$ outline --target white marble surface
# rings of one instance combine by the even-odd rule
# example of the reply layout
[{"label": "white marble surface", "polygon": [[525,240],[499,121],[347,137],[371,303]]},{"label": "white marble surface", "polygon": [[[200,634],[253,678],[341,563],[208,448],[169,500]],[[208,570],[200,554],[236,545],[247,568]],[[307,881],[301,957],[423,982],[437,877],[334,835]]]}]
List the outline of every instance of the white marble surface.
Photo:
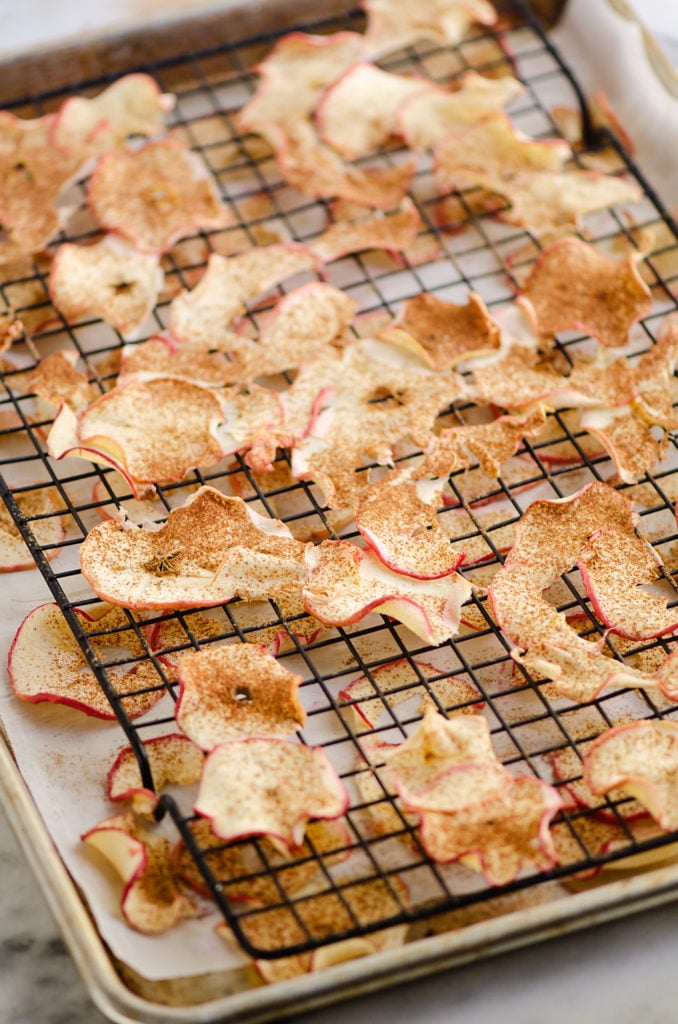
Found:
[{"label": "white marble surface", "polygon": [[[344,1024],[347,1018],[354,1024],[403,1024],[413,1022],[469,1024],[622,1024],[674,1024],[678,1018],[678,979],[675,968],[675,946],[678,935],[678,904],[673,903],[629,919],[559,939],[316,1012],[299,1019],[300,1024]],[[104,1021],[86,993],[32,875],[0,810],[0,1024],[99,1024]],[[33,44],[116,24],[135,13],[167,11],[182,6],[188,10],[197,0],[107,0],[85,6],[78,0],[28,0],[3,11],[0,55]],[[667,50],[678,53],[678,4],[673,0],[637,0],[636,7],[649,26],[667,40]]]}]

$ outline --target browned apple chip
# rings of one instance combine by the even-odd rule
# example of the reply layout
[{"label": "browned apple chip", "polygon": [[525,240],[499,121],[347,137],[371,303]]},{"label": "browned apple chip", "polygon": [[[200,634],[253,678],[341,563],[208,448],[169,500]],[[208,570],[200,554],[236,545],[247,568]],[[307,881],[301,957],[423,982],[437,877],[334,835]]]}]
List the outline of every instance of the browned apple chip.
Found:
[{"label": "browned apple chip", "polygon": [[403,99],[396,112],[396,123],[408,146],[415,148],[433,147],[445,137],[462,126],[473,122],[505,106],[522,93],[525,87],[513,76],[490,78],[469,70],[459,81],[456,88],[450,91],[430,83]]},{"label": "browned apple chip", "polygon": [[104,599],[127,607],[163,609],[201,607],[223,603],[238,594],[243,597],[259,596],[250,592],[262,588],[263,584],[255,575],[239,575],[226,563],[230,554],[248,552],[268,560],[260,563],[260,567],[269,572],[269,597],[299,592],[303,575],[303,544],[297,542],[279,521],[258,515],[240,498],[227,497],[210,487],[203,487],[181,507],[171,511],[165,523],[159,527],[142,528],[112,521],[99,524],[90,531],[81,547],[81,571],[96,593],[109,595]]},{"label": "browned apple chip", "polygon": [[481,297],[470,291],[467,302],[464,306],[442,300],[429,293],[423,293],[407,300],[393,323],[378,334],[380,339],[411,350],[433,369],[440,371],[453,369],[460,361],[496,351],[500,345],[500,328],[489,313]]},{"label": "browned apple chip", "polygon": [[423,40],[427,40],[443,45],[455,45],[461,41],[469,28],[475,23],[491,25],[497,21],[497,13],[493,5],[485,0],[364,0],[368,21],[365,43],[372,58],[376,58]]},{"label": "browned apple chip", "polygon": [[595,337],[604,345],[619,347],[626,344],[631,326],[641,317],[649,312],[651,305],[651,292],[638,273],[638,264],[642,258],[641,252],[630,253],[622,260],[611,259],[581,239],[563,238],[553,243],[541,253],[521,291],[518,299],[541,334],[548,335],[571,329],[579,329]]},{"label": "browned apple chip", "polygon": [[471,587],[457,572],[435,580],[415,579],[392,572],[386,568],[374,552],[358,548],[347,541],[325,541],[315,547],[309,547],[306,552],[306,573],[303,593],[307,610],[321,621],[331,625],[343,625],[358,621],[373,611],[395,618],[428,643],[437,645],[458,633],[461,606],[470,597]]},{"label": "browned apple chip", "polygon": [[154,833],[132,813],[106,818],[80,837],[86,845],[102,854],[121,876],[124,886],[121,902],[122,915],[130,927],[144,934],[153,935],[162,934],[183,919],[199,916],[200,911],[192,898],[184,892],[172,869],[170,844],[168,840]]},{"label": "browned apple chip", "polygon": [[619,789],[636,798],[648,811],[664,830],[672,831],[678,828],[678,801],[676,797],[675,778],[678,767],[678,724],[669,720],[634,721],[606,731],[593,742],[584,755],[584,780],[593,793],[600,795]]},{"label": "browned apple chip", "polygon": [[94,402],[100,393],[90,382],[85,374],[77,369],[78,353],[74,350],[57,350],[42,358],[28,375],[27,384],[30,391],[52,404],[58,406],[64,403],[76,413],[86,408]]},{"label": "browned apple chip", "polygon": [[112,802],[129,801],[133,812],[148,815],[153,813],[157,805],[160,791],[168,785],[188,785],[199,781],[204,760],[204,754],[188,737],[177,734],[169,734],[147,740],[143,745],[153,779],[155,790],[150,790],[144,786],[136,754],[132,747],[124,747],[118,754],[107,776],[107,795]]},{"label": "browned apple chip", "polygon": [[175,106],[175,97],[169,94],[162,94],[158,85],[149,75],[138,73],[125,75],[114,82],[95,97],[73,96],[62,105],[51,126],[50,142],[63,152],[89,156],[102,153],[121,144],[130,136],[154,136],[162,134],[165,128],[165,115]]},{"label": "browned apple chip", "polygon": [[[115,713],[57,604],[44,604],[32,610],[21,624],[10,649],[8,670],[14,692],[20,699],[33,703],[47,702],[63,704],[97,718],[114,720]],[[74,612],[84,632],[90,635],[90,643],[99,656],[105,656],[107,651],[115,652],[119,648],[127,648],[131,659],[146,656],[145,647],[130,625],[127,615],[118,608],[105,608],[94,617],[84,610],[75,608]],[[162,677],[150,661],[140,661],[131,665],[117,665],[108,669],[109,680],[119,694],[131,693],[130,697],[122,701],[125,712],[131,719],[142,715],[157,703],[165,693]]]},{"label": "browned apple chip", "polygon": [[450,544],[449,538],[438,522],[436,511],[441,504],[442,481],[417,481],[398,476],[374,483],[365,489],[356,508],[356,526],[369,545],[389,570],[419,579],[436,579],[453,573],[464,560],[464,552]]},{"label": "browned apple chip", "polygon": [[325,263],[334,261],[347,254],[374,249],[383,249],[390,252],[407,251],[414,241],[421,222],[418,211],[410,199],[406,197],[402,202],[399,209],[392,213],[364,216],[364,210],[361,216],[338,220],[308,244],[309,250]]},{"label": "browned apple chip", "polygon": [[183,732],[202,749],[209,751],[222,741],[252,736],[286,737],[301,729],[306,721],[306,713],[299,699],[298,690],[303,678],[291,672],[262,648],[238,644],[210,648],[182,654],[178,660],[179,699],[175,711],[176,720]]},{"label": "browned apple chip", "polygon": [[227,840],[266,834],[277,848],[288,853],[303,842],[307,824],[312,819],[331,819],[341,817],[348,807],[349,797],[341,781],[323,750],[280,739],[254,737],[223,742],[216,746],[207,757],[194,811],[210,820],[215,835]]},{"label": "browned apple chip", "polygon": [[126,238],[140,251],[150,253],[164,253],[180,238],[198,230],[223,228],[230,223],[230,213],[222,204],[207,170],[193,153],[173,139],[149,142],[135,150],[113,150],[100,158],[90,180],[88,192],[88,201],[93,216],[99,225]]},{"label": "browned apple chip", "polygon": [[116,328],[125,337],[132,337],[153,309],[163,282],[158,256],[151,253],[141,253],[122,239],[107,235],[100,242],[86,246],[67,244],[60,246],[51,268],[49,283],[50,297],[55,306],[68,322],[74,323],[86,315],[98,316]]},{"label": "browned apple chip", "polygon": [[[14,497],[22,516],[26,517],[27,523],[36,541],[40,546],[46,559],[50,561],[59,554],[61,543],[65,540],[67,516],[59,513],[66,508],[57,488],[40,484],[35,489],[15,493]],[[29,570],[35,567],[35,560],[24,540],[20,530],[4,502],[0,506],[0,572],[9,572]]]}]

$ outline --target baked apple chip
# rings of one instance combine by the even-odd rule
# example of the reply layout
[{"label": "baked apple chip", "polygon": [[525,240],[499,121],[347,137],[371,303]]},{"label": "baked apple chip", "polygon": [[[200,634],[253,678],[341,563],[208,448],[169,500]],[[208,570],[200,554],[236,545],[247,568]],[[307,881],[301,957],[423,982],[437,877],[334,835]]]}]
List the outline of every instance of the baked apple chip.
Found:
[{"label": "baked apple chip", "polygon": [[[57,604],[44,604],[32,610],[22,622],[15,636],[9,653],[8,670],[12,687],[17,697],[31,703],[49,702],[67,705],[95,718],[114,720],[117,716]],[[74,612],[96,653],[103,657],[109,649],[112,654],[121,647],[129,651],[130,658],[144,657],[147,652],[124,612],[117,608],[105,608],[95,616],[82,609],[74,608]],[[150,661],[141,661],[131,666],[115,666],[108,669],[108,678],[120,696],[126,713],[131,718],[139,717],[155,705],[166,692],[161,675]]]},{"label": "baked apple chip", "polygon": [[253,737],[219,743],[207,757],[195,806],[196,813],[210,820],[214,833],[225,841],[256,835],[267,835],[277,849],[287,854],[303,843],[308,822],[313,819],[332,819],[341,817],[347,809],[349,802],[348,794],[323,750],[281,739]]},{"label": "baked apple chip", "polygon": [[286,737],[300,730],[306,721],[306,713],[297,694],[303,677],[289,671],[263,648],[247,644],[233,644],[184,653],[179,657],[177,673],[180,689],[175,715],[179,728],[201,749],[208,751],[223,741],[251,736],[268,737]]},{"label": "baked apple chip", "polygon": [[307,610],[319,620],[330,625],[345,625],[359,621],[374,610],[396,619],[428,643],[438,645],[458,633],[461,607],[471,594],[470,584],[456,572],[439,579],[415,579],[392,572],[380,560],[374,552],[358,548],[347,541],[330,541],[308,547],[306,553],[306,574],[303,594]]},{"label": "baked apple chip", "polygon": [[[64,503],[57,488],[43,485],[36,485],[34,490],[29,489],[13,494],[22,516],[28,520],[28,525],[45,558],[50,561],[58,555],[66,535],[67,515],[58,513],[65,512]],[[0,572],[24,571],[35,568],[35,560],[24,540],[20,530],[4,502],[0,506]]]},{"label": "baked apple chip", "polygon": [[85,374],[77,369],[78,353],[70,348],[55,351],[43,357],[27,376],[27,385],[29,390],[52,405],[59,406],[64,403],[76,413],[81,411],[93,403],[100,394]]},{"label": "baked apple chip", "polygon": [[469,70],[459,80],[454,89],[448,89],[429,83],[403,100],[396,112],[396,123],[408,146],[415,148],[427,148],[435,146],[445,137],[460,127],[473,122],[506,106],[524,91],[523,85],[513,76],[490,78]]},{"label": "baked apple chip", "polygon": [[460,42],[470,27],[475,23],[494,25],[497,19],[497,12],[493,5],[485,0],[366,0],[365,4],[368,20],[365,43],[371,58],[375,59],[418,42],[426,40],[445,46],[453,46]]},{"label": "baked apple chip", "polygon": [[369,545],[389,570],[418,579],[436,579],[453,573],[464,560],[464,552],[453,546],[438,521],[436,513],[442,502],[443,481],[415,481],[401,475],[372,484],[363,492],[356,508],[355,521],[358,529]]},{"label": "baked apple chip", "polygon": [[593,793],[603,795],[620,788],[640,802],[664,830],[671,831],[678,829],[678,803],[675,780],[678,769],[678,723],[668,720],[639,720],[612,728],[597,738],[584,754],[584,780]]},{"label": "baked apple chip", "polygon": [[175,107],[175,96],[161,93],[158,83],[148,74],[135,73],[122,76],[95,97],[73,96],[64,102],[53,121],[50,132],[50,141],[59,151],[86,156],[97,155],[121,145],[130,136],[157,136],[165,131],[165,115]]},{"label": "baked apple chip", "polygon": [[177,240],[200,229],[219,229],[227,226],[232,218],[221,202],[209,173],[197,156],[174,139],[147,142],[136,150],[112,150],[100,158],[91,176],[88,192],[88,202],[93,217],[100,226],[127,239],[142,252],[159,254],[168,251]]},{"label": "baked apple chip", "polygon": [[638,265],[644,255],[640,252],[630,252],[621,260],[610,258],[579,238],[567,238],[556,240],[542,252],[522,287],[518,299],[540,334],[549,336],[565,330],[578,329],[598,339],[601,344],[612,347],[620,347],[626,344],[632,325],[651,310],[651,292],[638,272]]},{"label": "baked apple chip", "polygon": [[126,923],[135,930],[148,935],[162,934],[183,919],[196,917],[201,913],[194,900],[183,889],[172,868],[170,843],[167,839],[152,832],[143,821],[131,813],[107,818],[82,835],[81,839],[88,847],[97,851],[113,866],[122,879],[124,886],[121,902],[121,910]]},{"label": "baked apple chip", "polygon": [[[171,511],[165,523],[158,527],[143,528],[112,521],[96,524],[81,545],[81,571],[95,591],[114,604],[135,608],[169,609],[213,606],[232,599],[236,595],[246,598],[254,596],[268,583],[268,596],[274,598],[300,592],[303,575],[303,544],[295,540],[282,522],[258,514],[240,498],[228,497],[209,487],[202,487],[180,507]],[[263,578],[237,574],[227,560],[234,552],[240,556],[241,566],[248,551],[252,557],[252,568],[264,571]]]},{"label": "baked apple chip", "polygon": [[467,303],[462,306],[440,299],[429,293],[423,293],[405,301],[399,314],[390,325],[379,333],[379,339],[411,350],[433,369],[441,372],[453,369],[461,361],[493,353],[499,349],[501,340],[500,327],[489,313],[481,297],[473,292],[469,292]]},{"label": "baked apple chip", "polygon": [[136,754],[132,747],[126,747],[120,750],[107,776],[107,796],[113,802],[129,801],[132,812],[145,815],[152,815],[158,804],[159,792],[168,785],[189,785],[200,780],[205,755],[188,737],[175,733],[152,738],[144,742],[144,748],[153,779],[155,791],[144,786]]},{"label": "baked apple chip", "polygon": [[413,202],[407,196],[400,205],[399,209],[389,213],[380,213],[366,216],[363,214],[357,218],[337,220],[319,236],[307,243],[310,251],[324,263],[335,261],[343,256],[365,250],[382,249],[392,253],[406,251],[414,242],[421,223],[421,218]]},{"label": "baked apple chip", "polygon": [[94,245],[80,246],[67,243],[60,246],[51,267],[49,281],[50,298],[56,308],[69,323],[75,323],[86,315],[100,317],[119,331],[124,338],[134,337],[137,330],[144,323],[154,306],[163,283],[163,275],[157,255],[138,251],[124,240],[115,236],[108,235]]}]

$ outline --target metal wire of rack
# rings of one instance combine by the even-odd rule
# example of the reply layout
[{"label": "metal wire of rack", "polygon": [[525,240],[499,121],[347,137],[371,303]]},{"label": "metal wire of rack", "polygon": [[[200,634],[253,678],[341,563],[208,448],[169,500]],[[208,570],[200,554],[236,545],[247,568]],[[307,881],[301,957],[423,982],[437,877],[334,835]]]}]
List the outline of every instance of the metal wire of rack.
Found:
[{"label": "metal wire of rack", "polygon": [[[346,842],[326,852],[310,840],[296,861],[277,858],[261,839],[241,841],[253,867],[236,882],[268,880],[273,902],[259,907],[228,898],[234,881],[218,872],[223,845],[208,847],[195,836],[193,810],[171,795],[161,795],[160,812],[169,816],[238,941],[251,956],[273,958],[307,952],[327,943],[489,902],[497,896],[564,879],[676,841],[675,834],[640,836],[621,799],[565,810],[561,817],[577,851],[564,863],[545,872],[525,872],[500,891],[461,866],[436,864],[425,855],[415,827],[374,773],[367,791],[360,742],[369,731],[352,711],[358,700],[342,696],[351,680],[364,675],[383,707],[374,732],[387,739],[402,738],[419,719],[422,695],[446,715],[465,706],[445,703],[441,682],[466,679],[485,703],[496,748],[504,763],[566,787],[582,781],[580,771],[554,780],[551,760],[555,751],[571,750],[577,764],[586,742],[621,718],[674,716],[676,707],[645,692],[610,691],[583,707],[553,697],[548,684],[516,668],[479,592],[459,637],[440,648],[429,648],[391,620],[374,615],[352,627],[331,629],[304,645],[274,600],[264,603],[254,623],[248,606],[237,600],[211,612],[208,638],[201,610],[140,617],[127,613],[124,626],[85,630],[75,610],[97,605],[79,575],[78,548],[90,528],[116,506],[132,508],[132,495],[120,490],[110,469],[48,459],[43,441],[52,417],[38,410],[21,376],[36,358],[66,345],[74,349],[102,394],[115,379],[115,356],[123,344],[118,333],[95,319],[67,325],[49,305],[46,286],[49,259],[40,256],[5,273],[0,290],[6,304],[27,323],[30,337],[16,368],[6,367],[0,414],[5,414],[0,463],[0,491],[37,565],[97,677],[137,758],[145,786],[154,788],[143,740],[176,728],[167,703],[178,696],[171,665],[176,654],[214,643],[252,640],[271,627],[283,630],[289,639],[277,657],[305,678],[300,691],[309,716],[301,741],[322,744],[352,794]],[[162,330],[171,295],[195,283],[211,251],[228,253],[269,240],[276,229],[303,243],[329,220],[329,204],[303,197],[285,186],[266,147],[237,133],[232,116],[257,86],[252,68],[276,40],[274,33],[140,67],[178,97],[173,129],[205,160],[235,216],[235,226],[178,242],[164,260],[167,289],[154,312],[155,330]],[[420,265],[378,253],[346,257],[327,267],[326,278],[359,302],[362,314],[393,313],[401,299],[427,290],[452,301],[463,301],[469,289],[479,292],[491,310],[509,301],[541,246],[529,233],[475,210],[476,189],[454,192],[443,208],[424,160],[411,189],[422,218],[422,236],[436,240],[443,255]],[[475,470],[453,473],[445,515],[461,517],[455,541],[482,546],[483,556],[463,573],[481,586],[502,559],[506,533],[535,496],[564,497],[590,481],[612,478],[610,457],[588,445],[563,410],[549,413],[548,439],[524,443],[501,478],[488,482]],[[520,76],[527,90],[509,111],[518,128],[535,137],[557,135],[550,104],[572,94],[573,79],[523,4],[502,6],[499,27],[477,30],[453,50],[421,45],[384,60],[386,70],[422,74],[440,82],[469,69],[492,75],[508,70]],[[615,151],[619,169],[639,180],[646,198],[631,218],[615,210],[586,218],[587,237],[595,243],[636,245],[640,232],[652,230],[657,241],[643,262],[653,290],[653,310],[635,329],[636,353],[647,350],[665,313],[675,310],[678,285],[678,230],[618,139],[605,132],[594,141]],[[238,494],[308,538],[338,535],[315,487],[299,480],[268,488],[239,456],[157,491],[157,519],[204,483]],[[673,509],[678,479],[669,457],[644,482],[643,528],[669,564],[678,536]],[[316,932],[303,917],[307,896],[288,884],[290,866],[313,863],[340,910],[337,927]],[[273,949],[253,939],[249,926],[270,909],[286,908],[298,927],[299,939]],[[377,879],[388,891],[393,912],[372,922],[358,919],[350,899],[357,886]],[[559,611],[587,617],[585,633],[604,635],[574,574],[567,574],[554,599]],[[98,92],[108,78],[18,100],[12,111],[21,116],[38,116],[57,107],[68,94]],[[622,828],[627,841],[603,853],[590,847],[584,826],[602,814]],[[85,212],[82,182],[73,195],[80,209],[58,241],[87,241],[98,234]],[[158,683],[135,690],[128,674],[124,690],[110,673],[151,661]],[[656,649],[671,651],[676,638],[667,637],[624,648],[605,635],[611,655],[621,660]],[[166,694],[160,710],[133,721],[127,711],[131,699],[153,688]],[[19,501],[48,488],[59,493],[58,510],[25,515]],[[408,663],[412,676],[395,691],[382,689],[379,670],[395,661]],[[34,527],[54,516],[69,524],[65,541],[41,545]],[[360,13],[302,26],[312,33],[361,28]],[[566,359],[585,340],[576,331],[558,337],[557,345]],[[120,653],[124,632],[132,630],[143,654]],[[246,314],[252,323],[278,299],[281,290]],[[404,151],[393,146],[380,159],[386,167],[402,158]],[[583,116],[587,147],[578,154],[585,161],[593,140],[587,112]],[[471,406],[454,407],[455,423],[472,420]],[[149,643],[149,626],[165,629],[162,645]],[[402,882],[416,899],[404,900]],[[358,537],[349,525],[340,536]]]}]

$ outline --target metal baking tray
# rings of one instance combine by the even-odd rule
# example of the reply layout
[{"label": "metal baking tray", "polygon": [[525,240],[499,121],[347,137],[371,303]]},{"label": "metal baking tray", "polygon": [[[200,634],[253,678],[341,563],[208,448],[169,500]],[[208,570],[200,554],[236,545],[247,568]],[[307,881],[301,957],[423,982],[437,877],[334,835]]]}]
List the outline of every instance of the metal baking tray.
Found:
[{"label": "metal baking tray", "polygon": [[[383,842],[413,837],[411,824],[401,818],[386,837],[372,835],[359,824],[361,811],[391,806],[384,792],[351,807],[352,845],[368,866],[366,877],[388,880],[396,874],[428,889],[427,898],[366,929],[360,924],[277,952],[289,954],[393,924],[408,924],[411,940],[406,946],[289,981],[259,988],[247,970],[151,985],[108,952],[43,823],[6,743],[0,750],[2,788],[13,824],[95,1001],[114,1021],[242,1021],[276,1018],[398,980],[402,980],[657,904],[678,894],[678,865],[671,864],[582,892],[568,892],[561,884],[577,873],[640,855],[659,860],[678,836],[669,834],[642,841],[627,828],[628,844],[602,856],[591,853],[578,827],[590,811],[566,815],[582,857],[546,872],[524,874],[500,891],[476,877],[473,883],[430,862],[416,842],[400,864],[381,856]],[[145,70],[178,96],[175,125],[203,157],[239,220],[226,244],[235,248],[268,238],[273,229],[302,242],[327,220],[325,204],[296,195],[281,182],[269,154],[236,133],[231,115],[255,89],[254,66],[282,32],[294,27],[314,32],[361,28],[362,14],[336,3],[320,18],[295,5],[257,4],[233,10],[226,38],[180,33],[163,32],[145,60],[120,61],[120,47],[104,69],[64,86],[60,59],[49,57],[54,81],[4,104],[24,118],[53,110],[69,94],[96,92],[124,70]],[[410,661],[418,687],[437,700],[435,683],[455,673],[474,682],[491,711],[493,735],[507,762],[546,777],[549,756],[560,747],[580,748],[582,737],[568,730],[568,710],[551,701],[542,684],[526,677],[508,691],[502,681],[511,662],[506,642],[483,610],[484,599],[476,595],[477,626],[449,645],[449,662],[426,679],[413,663],[435,655],[387,620],[376,617],[281,655],[303,665],[311,736],[330,715],[338,732],[324,743],[331,758],[356,747],[356,726],[339,694],[345,680],[396,658]],[[164,724],[144,717],[142,725],[131,721],[111,688],[107,671],[117,663],[97,656],[72,609],[95,602],[74,598],[80,587],[76,549],[104,506],[132,497],[112,491],[110,471],[93,466],[83,470],[46,458],[43,434],[50,420],[28,419],[30,396],[13,386],[10,371],[1,408],[19,413],[20,423],[9,430],[0,454],[0,490],[43,576],[115,708],[125,738],[143,755],[144,730]],[[512,298],[518,269],[534,260],[540,245],[525,232],[475,212],[473,190],[453,194],[454,218],[440,221],[426,166],[421,166],[411,190],[422,216],[422,236],[437,241],[443,254],[424,264],[373,254],[346,258],[328,268],[327,278],[359,301],[362,313],[394,312],[400,300],[424,290],[460,302],[470,288],[482,295],[491,310]],[[517,126],[532,136],[551,137],[557,134],[551,110],[555,101],[576,106],[583,101],[573,77],[526,6],[506,3],[497,29],[479,29],[454,50],[422,45],[383,62],[387,69],[444,79],[471,68],[491,75],[508,68],[525,82],[528,92],[510,111]],[[521,448],[522,472],[487,486],[469,500],[461,473],[449,482],[468,518],[467,537],[486,543],[489,554],[477,578],[500,559],[494,540],[526,507],[526,485],[537,485],[532,495],[559,497],[587,481],[611,476],[608,457],[587,455],[581,436],[558,411],[551,440]],[[673,220],[619,141],[608,133],[590,143],[613,148],[619,169],[638,179],[645,197],[632,222],[617,210],[586,219],[590,241],[635,243],[640,231],[652,229],[660,241],[644,262],[651,277],[656,307],[640,324],[640,352],[651,345],[662,317],[676,308],[673,268],[678,251],[678,235]],[[35,327],[26,358],[69,344],[103,386],[101,366],[123,343],[111,329],[101,333],[96,323],[54,325],[45,292],[46,264],[40,258],[1,283],[4,300]],[[253,499],[290,522],[330,526],[314,491],[303,482],[266,491],[241,460],[158,491],[169,508],[187,486],[203,483],[226,487],[233,476],[245,477]],[[38,464],[46,486],[57,488],[71,518],[64,566],[39,544],[15,497],[37,489],[14,475]],[[225,242],[210,233],[176,246],[166,259],[166,278],[179,286],[195,281],[210,251]],[[193,844],[196,859],[226,920],[252,954],[263,954],[242,937],[241,922],[209,867],[209,857]],[[673,511],[665,488],[676,472],[671,464],[646,481],[655,496],[645,511],[647,527]],[[180,836],[190,842],[190,814],[168,795],[160,803]],[[560,610],[587,612],[588,603],[572,582],[566,579]],[[244,637],[236,603],[223,607],[223,638]],[[191,630],[191,613],[174,614],[182,638],[172,650],[201,646]],[[612,691],[593,702],[602,722],[614,719],[614,703],[624,696]],[[389,710],[388,727],[404,733],[418,713]],[[85,225],[60,239],[85,241],[94,231]],[[646,696],[646,716],[673,715]],[[655,536],[663,551],[676,541],[675,529]],[[566,460],[552,459],[554,445],[569,447]],[[287,625],[271,602],[269,624]],[[574,336],[560,341],[565,355],[580,339]],[[484,507],[503,508],[502,516],[485,517]],[[156,310],[157,328],[162,329],[164,302]],[[669,651],[674,637],[652,642]],[[262,873],[275,880],[277,869],[264,865]],[[382,158],[387,165],[399,155],[390,149]],[[315,853],[327,877],[332,878],[320,853]],[[294,907],[294,900],[282,892],[281,903]]]}]

